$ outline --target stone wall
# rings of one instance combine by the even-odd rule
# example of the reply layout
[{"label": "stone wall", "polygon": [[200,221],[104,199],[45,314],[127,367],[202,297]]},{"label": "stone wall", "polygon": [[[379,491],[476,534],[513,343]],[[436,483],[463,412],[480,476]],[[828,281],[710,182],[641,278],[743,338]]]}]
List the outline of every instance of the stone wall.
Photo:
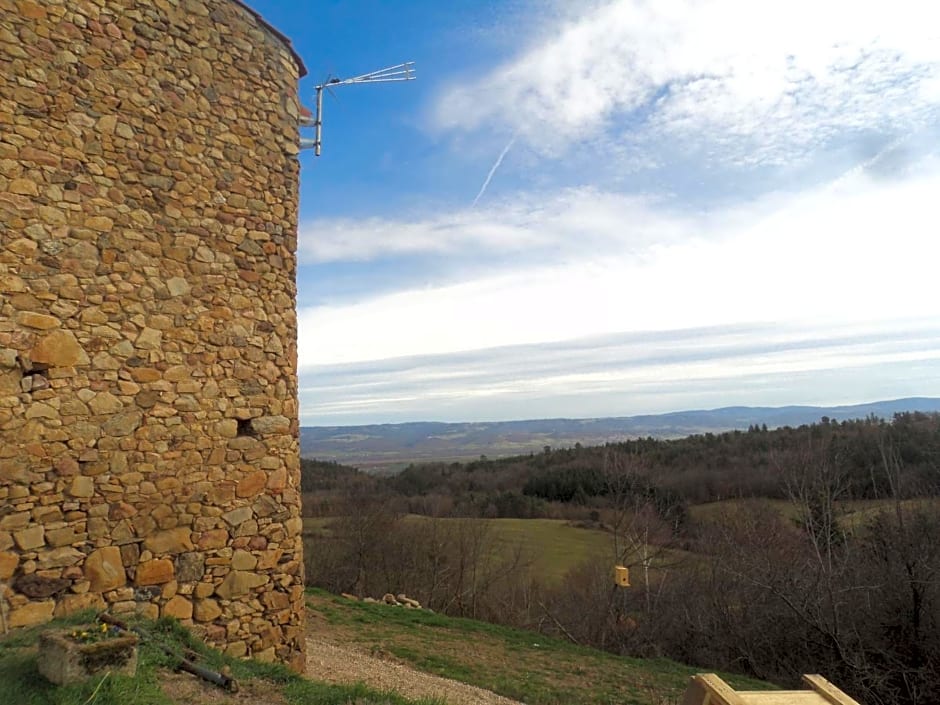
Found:
[{"label": "stone wall", "polygon": [[303,68],[285,40],[236,0],[0,0],[0,586],[6,626],[32,625],[87,607],[178,617],[230,653],[303,664],[303,577],[299,484],[296,358],[295,267],[298,174],[298,80]]}]

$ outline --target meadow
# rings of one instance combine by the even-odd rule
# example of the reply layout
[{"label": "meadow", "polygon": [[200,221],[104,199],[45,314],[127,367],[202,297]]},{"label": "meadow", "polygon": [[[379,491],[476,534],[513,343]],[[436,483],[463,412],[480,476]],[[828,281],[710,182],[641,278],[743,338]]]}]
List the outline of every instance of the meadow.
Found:
[{"label": "meadow", "polygon": [[[566,573],[586,561],[610,561],[612,538],[610,533],[596,528],[585,528],[572,521],[556,519],[527,519],[509,518],[477,519],[431,518],[414,514],[403,517],[404,522],[414,524],[432,521],[439,522],[446,526],[465,521],[476,524],[484,530],[496,558],[505,558],[516,553],[521,554],[527,569],[549,581],[559,581]],[[306,537],[318,536],[325,537],[330,535],[331,518],[305,518],[304,531]]]},{"label": "meadow", "polygon": [[[478,621],[450,617],[433,612],[352,601],[314,589],[308,596],[312,631],[326,635],[330,640],[352,643],[375,654],[386,655],[425,671],[482,687],[531,705],[670,705],[679,701],[691,675],[700,670],[662,658],[640,659],[621,657],[536,633]],[[774,689],[771,685],[755,679],[722,673],[735,688],[753,690]]]}]

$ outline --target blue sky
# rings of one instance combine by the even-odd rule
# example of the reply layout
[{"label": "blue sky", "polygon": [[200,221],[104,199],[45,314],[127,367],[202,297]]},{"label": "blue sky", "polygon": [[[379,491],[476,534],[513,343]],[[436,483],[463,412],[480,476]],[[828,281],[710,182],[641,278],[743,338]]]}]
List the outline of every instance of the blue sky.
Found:
[{"label": "blue sky", "polygon": [[316,83],[416,60],[418,80],[403,84],[340,87],[326,99],[323,156],[302,155],[298,296],[301,423],[307,425],[624,415],[732,405],[837,404],[913,395],[940,396],[940,211],[940,8],[921,0],[895,2],[704,0],[369,2],[252,0],[252,6],[291,38],[311,73],[301,83],[301,96],[312,107]]}]

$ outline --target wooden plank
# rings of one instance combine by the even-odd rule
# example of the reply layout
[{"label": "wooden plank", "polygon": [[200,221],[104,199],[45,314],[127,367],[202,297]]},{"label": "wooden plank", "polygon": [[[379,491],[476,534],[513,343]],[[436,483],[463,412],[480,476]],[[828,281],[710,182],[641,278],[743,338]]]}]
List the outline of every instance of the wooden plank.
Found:
[{"label": "wooden plank", "polygon": [[746,705],[828,705],[827,701],[818,694],[810,690],[802,690],[798,691],[738,691],[738,695]]},{"label": "wooden plank", "polygon": [[746,705],[736,692],[716,674],[698,674],[693,677],[693,681],[700,685],[703,691],[707,696],[707,701],[695,705]]},{"label": "wooden plank", "polygon": [[803,680],[812,689],[796,691],[735,691],[716,674],[698,674],[692,677],[682,700],[682,705],[862,705],[843,692],[820,675],[804,675]]},{"label": "wooden plank", "polygon": [[862,705],[850,697],[822,676],[817,674],[807,674],[803,676],[803,681],[828,704],[833,705]]}]

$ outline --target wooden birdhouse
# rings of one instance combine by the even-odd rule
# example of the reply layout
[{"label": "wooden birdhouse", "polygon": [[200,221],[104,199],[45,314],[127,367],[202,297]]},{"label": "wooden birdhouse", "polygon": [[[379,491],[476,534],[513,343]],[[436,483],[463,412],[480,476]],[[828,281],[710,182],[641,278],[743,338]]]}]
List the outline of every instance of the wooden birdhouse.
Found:
[{"label": "wooden birdhouse", "polygon": [[618,565],[614,567],[614,582],[616,586],[627,588],[625,587],[630,587],[629,576],[629,570],[626,566]]}]

